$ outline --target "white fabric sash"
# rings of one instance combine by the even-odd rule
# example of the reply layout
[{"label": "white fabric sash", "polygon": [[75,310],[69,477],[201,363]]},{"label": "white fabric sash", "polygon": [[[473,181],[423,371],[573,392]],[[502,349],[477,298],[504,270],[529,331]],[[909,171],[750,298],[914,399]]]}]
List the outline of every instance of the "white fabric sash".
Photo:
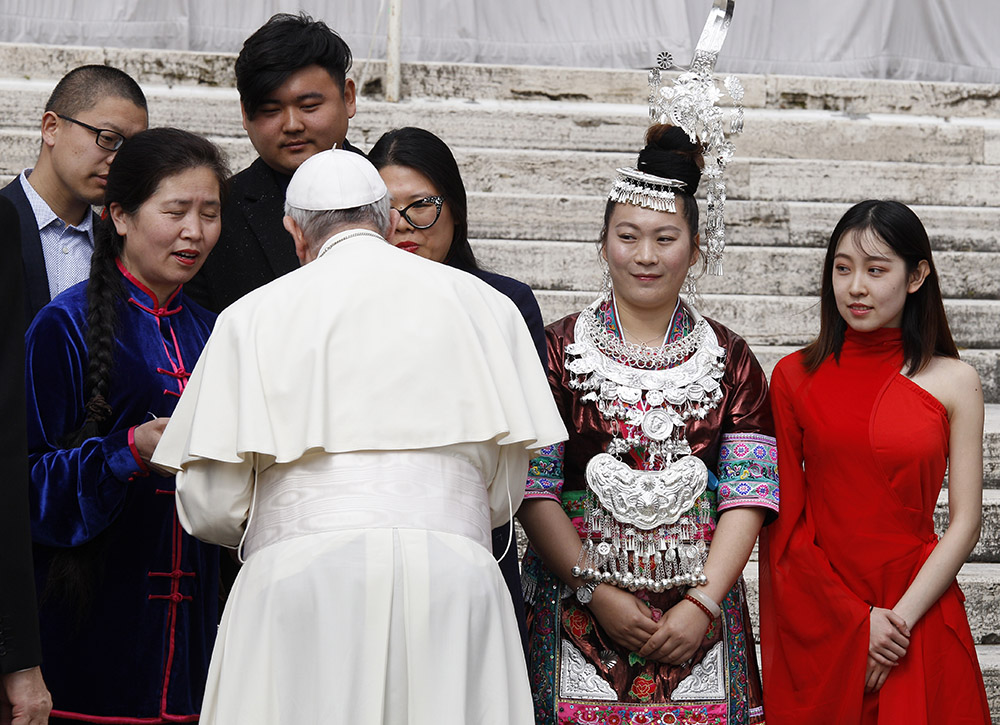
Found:
[{"label": "white fabric sash", "polygon": [[287,464],[275,464],[258,475],[255,507],[248,526],[244,552],[247,557],[266,546],[295,537],[324,532],[382,528],[424,529],[460,535],[490,549],[490,518],[486,487],[478,470],[466,461],[442,454],[417,451],[365,452],[335,454],[317,453]]}]

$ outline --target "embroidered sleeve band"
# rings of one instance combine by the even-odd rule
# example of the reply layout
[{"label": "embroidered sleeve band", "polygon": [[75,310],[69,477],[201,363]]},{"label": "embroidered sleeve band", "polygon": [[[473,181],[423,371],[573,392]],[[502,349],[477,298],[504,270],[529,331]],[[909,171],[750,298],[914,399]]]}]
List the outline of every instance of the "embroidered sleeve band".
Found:
[{"label": "embroidered sleeve band", "polygon": [[563,469],[564,453],[564,443],[559,443],[541,449],[538,455],[530,461],[526,485],[525,498],[548,498],[559,501],[564,479]]},{"label": "embroidered sleeve band", "polygon": [[779,493],[776,440],[770,436],[751,433],[723,434],[719,457],[719,490],[718,511],[741,506],[760,506],[777,512],[779,507]]}]

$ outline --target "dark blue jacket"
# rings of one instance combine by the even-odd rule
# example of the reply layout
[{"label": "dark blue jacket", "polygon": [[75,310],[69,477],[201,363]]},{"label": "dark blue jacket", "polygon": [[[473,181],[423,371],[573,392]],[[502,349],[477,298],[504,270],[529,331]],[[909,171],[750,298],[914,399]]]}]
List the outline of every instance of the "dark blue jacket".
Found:
[{"label": "dark blue jacket", "polygon": [[[120,302],[112,375],[107,399],[113,413],[102,429],[79,444],[67,441],[84,424],[84,385],[88,356],[85,340],[88,281],[61,293],[35,317],[26,337],[26,373],[31,523],[35,549],[36,582],[39,589],[44,678],[54,698],[53,717],[137,719],[152,723],[194,719],[199,712],[218,621],[219,550],[184,533],[177,519],[174,478],[144,473],[130,434],[133,427],[158,417],[169,417],[213,327],[215,316],[178,293],[162,303],[133,279],[123,278],[126,298]],[[77,588],[65,597],[49,577],[56,564],[68,564],[94,589],[88,605],[81,606]]]}]

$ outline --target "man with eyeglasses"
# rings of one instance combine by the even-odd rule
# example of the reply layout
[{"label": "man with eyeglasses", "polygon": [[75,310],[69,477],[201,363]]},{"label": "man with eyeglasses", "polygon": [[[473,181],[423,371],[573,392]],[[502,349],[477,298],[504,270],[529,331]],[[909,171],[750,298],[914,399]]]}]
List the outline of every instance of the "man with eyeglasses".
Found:
[{"label": "man with eyeglasses", "polygon": [[147,128],[148,119],[146,99],[138,84],[123,71],[108,66],[88,65],[73,69],[59,81],[47,102],[41,120],[41,147],[35,166],[24,171],[0,192],[14,203],[19,216],[22,258],[25,278],[26,326],[41,308],[59,293],[88,277],[93,249],[96,218],[91,206],[103,204],[107,173],[118,149],[127,138]]},{"label": "man with eyeglasses", "polygon": [[356,110],[355,83],[346,75],[353,63],[350,48],[331,28],[305,14],[293,15],[279,12],[246,40],[234,66],[240,98],[243,126],[260,158],[232,178],[229,198],[222,210],[222,235],[198,275],[184,287],[187,295],[216,313],[249,292],[299,267],[293,241],[283,226],[285,192],[291,177],[300,164],[315,154],[334,147],[362,153],[345,141],[349,122]]}]

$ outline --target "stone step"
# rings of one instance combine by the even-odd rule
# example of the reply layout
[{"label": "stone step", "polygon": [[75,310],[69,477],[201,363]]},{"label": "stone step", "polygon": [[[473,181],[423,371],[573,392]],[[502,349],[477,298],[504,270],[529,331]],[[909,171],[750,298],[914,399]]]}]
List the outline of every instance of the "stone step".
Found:
[{"label": "stone step", "polygon": [[[38,155],[40,138],[38,129],[26,130],[20,129],[0,129],[0,176],[8,178],[33,165]],[[237,171],[249,165],[256,158],[256,154],[248,139],[208,137],[220,147],[227,157],[231,169]]]},{"label": "stone step", "polygon": [[[1000,187],[1000,165],[959,166],[939,164],[738,157],[728,168],[727,197],[760,201],[814,201],[852,203],[861,199],[891,197],[910,203],[987,207],[997,203],[993,189]],[[456,153],[468,191],[513,195],[530,194],[558,195],[565,194],[603,197],[607,192],[615,168],[634,164],[635,153],[504,149],[481,149],[457,148]],[[0,134],[0,173],[14,174],[35,161],[39,141],[37,130],[4,129]],[[227,154],[233,169],[243,168],[256,157],[246,137],[212,137]]]},{"label": "stone step", "polygon": [[[986,564],[966,563],[959,572],[957,580],[966,598],[965,606],[974,641],[981,646],[993,646],[1000,645],[1000,564]],[[759,614],[758,563],[750,560],[744,570],[748,593],[748,600],[754,632],[759,642]]]},{"label": "stone step", "polygon": [[[474,101],[449,98],[433,98],[391,103],[363,98],[351,125],[350,137],[357,146],[369,147],[388,129],[409,125],[424,127],[442,137],[452,147],[528,148],[553,150],[637,152],[649,122],[644,104],[578,103],[562,101]],[[740,157],[897,161],[948,164],[996,164],[1000,158],[1000,123],[978,118],[953,121],[933,116],[848,114],[834,111],[753,109],[746,117],[744,134],[736,142]],[[244,138],[237,92],[232,88],[146,86],[151,125],[179,126],[206,136]],[[35,129],[54,81],[0,79],[0,127]]]},{"label": "stone step", "polygon": [[[386,130],[405,125],[423,126],[442,137],[453,149],[475,147],[581,151],[620,152],[635,155],[642,146],[649,119],[644,105],[519,102],[423,100],[395,104],[366,101],[360,102],[358,113],[351,122],[351,137],[370,147]],[[825,111],[806,111],[758,109],[747,112],[744,133],[735,140],[738,158],[823,159],[866,161],[908,162],[959,165],[1000,163],[1000,124],[992,120],[966,119],[954,122],[934,117],[878,116],[857,116]]]},{"label": "stone step", "polygon": [[[469,191],[470,235],[478,239],[597,242],[607,195],[503,193]],[[846,202],[816,202],[728,199],[726,206],[728,244],[735,246],[825,247],[836,223],[851,204]],[[935,250],[995,252],[1000,246],[1000,207],[961,207],[912,204],[913,208],[925,225]],[[37,132],[17,132],[17,150],[4,145],[5,132],[0,130],[0,184],[6,184],[13,176],[34,163],[38,146]],[[255,158],[252,147],[246,142],[235,159],[230,157],[230,168],[240,171]]]},{"label": "stone step", "polygon": [[[698,282],[702,293],[808,296],[819,295],[825,250],[821,248],[749,247],[729,244],[725,250],[725,275],[718,277],[705,276]],[[601,267],[596,263],[597,249],[594,243],[506,240],[473,240],[474,249],[486,265],[523,281],[536,289],[571,290],[598,288],[601,281]],[[943,295],[947,298],[976,299],[1000,299],[1000,252],[964,252],[942,251],[934,255]]]},{"label": "stone step", "polygon": [[1000,405],[994,404],[987,404],[985,409],[984,442],[984,482],[988,482],[991,486],[1000,488]]},{"label": "stone step", "polygon": [[[985,564],[994,563],[997,567],[997,596],[1000,597],[1000,489],[992,488],[983,488],[982,526],[979,541],[967,561]],[[948,490],[941,490],[935,510],[935,528],[939,535],[946,531],[948,520]],[[997,617],[1000,622],[1000,607],[995,607]],[[994,643],[1000,644],[999,636]],[[1000,606],[1000,598],[996,602]],[[993,434],[999,432],[994,429]]]},{"label": "stone step", "polygon": [[[1000,87],[978,84],[752,75],[739,75],[747,92],[743,101],[749,108],[810,109],[848,112],[852,114],[895,113],[949,117],[998,117],[1000,110]],[[403,63],[401,70],[403,98],[448,98],[508,100],[546,100],[631,104],[647,97],[646,71],[526,66],[501,66],[453,63]],[[0,44],[0,67],[8,78],[57,79],[73,67],[87,63],[110,64],[127,71],[143,85],[234,87],[234,54],[115,48],[94,48],[4,43]],[[356,58],[352,75],[367,77],[361,92],[374,99],[381,99],[386,64],[382,60]]]},{"label": "stone step", "polygon": [[[704,314],[721,322],[743,336],[753,345],[775,345],[802,346],[811,341],[818,331],[817,298],[798,296],[731,295],[705,294],[700,308]],[[991,300],[964,300],[950,299],[945,301],[945,307],[956,343],[961,347],[994,349],[1000,347],[1000,304]],[[536,293],[546,324],[587,306],[597,296],[595,291],[562,291],[540,290]]]},{"label": "stone step", "polygon": [[[875,162],[748,158],[739,156],[727,168],[727,198],[779,201],[803,201],[854,202],[861,199],[892,197],[903,201],[950,206],[989,206],[997,202],[993,189],[1000,187],[1000,166],[969,166]],[[462,169],[467,190],[483,192],[586,195],[605,196],[613,169],[634,163],[634,155],[621,153],[580,153],[573,155],[560,152],[525,150],[459,149],[456,155]]]},{"label": "stone step", "polygon": [[[143,85],[149,108],[150,124],[154,126],[178,126],[204,135],[223,136],[245,136],[242,126],[238,92],[234,87],[214,88],[198,86],[155,86]],[[37,129],[44,107],[57,79],[32,80],[12,78],[0,78],[0,128]]]},{"label": "stone step", "polygon": [[[606,189],[601,195],[585,196],[581,195],[474,192],[469,193],[470,231],[474,238],[489,239],[548,240],[597,242],[606,201]],[[726,207],[727,241],[731,245],[756,246],[825,247],[837,222],[851,204],[844,202],[727,199]],[[977,208],[915,204],[913,208],[925,225],[935,250],[996,252],[1000,247],[1000,207],[981,207]]]}]

